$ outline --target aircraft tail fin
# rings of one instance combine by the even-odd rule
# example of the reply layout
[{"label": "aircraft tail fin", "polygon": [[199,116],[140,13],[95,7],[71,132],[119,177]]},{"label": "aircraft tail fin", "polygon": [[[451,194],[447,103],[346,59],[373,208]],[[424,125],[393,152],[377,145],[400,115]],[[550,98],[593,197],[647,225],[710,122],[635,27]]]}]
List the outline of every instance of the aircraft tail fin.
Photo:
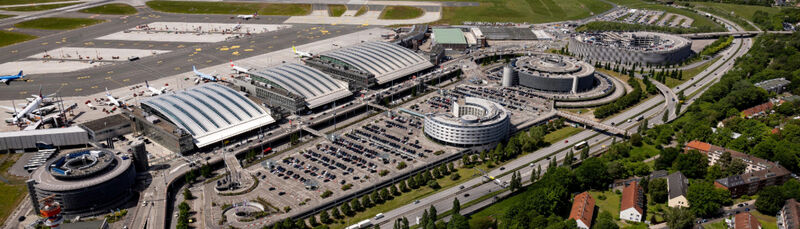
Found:
[{"label": "aircraft tail fin", "polygon": [[197,71],[195,66],[193,65],[192,67],[194,72],[195,71],[196,72]]},{"label": "aircraft tail fin", "polygon": [[150,87],[148,82],[149,81],[145,80],[146,87],[150,88],[148,87]]},{"label": "aircraft tail fin", "polygon": [[25,76],[23,74],[23,70],[21,70],[18,74],[17,76],[21,76],[19,77]]},{"label": "aircraft tail fin", "polygon": [[293,44],[292,49],[293,53],[297,53],[297,51],[294,45]]}]

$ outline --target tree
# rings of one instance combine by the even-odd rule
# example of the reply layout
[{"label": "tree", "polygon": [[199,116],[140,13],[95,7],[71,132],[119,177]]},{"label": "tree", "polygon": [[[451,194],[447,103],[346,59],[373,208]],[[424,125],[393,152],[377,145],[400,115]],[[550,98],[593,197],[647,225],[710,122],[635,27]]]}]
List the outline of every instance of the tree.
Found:
[{"label": "tree", "polygon": [[391,197],[388,190],[386,189],[381,189],[380,194],[380,199],[381,199],[385,201],[390,200],[391,198]]},{"label": "tree", "polygon": [[700,181],[692,184],[688,187],[687,196],[691,210],[695,216],[702,217],[707,217],[712,215],[718,211],[723,205],[730,205],[732,202],[729,190],[715,188],[712,183]]},{"label": "tree", "polygon": [[580,159],[583,160],[587,160],[585,159],[589,158],[589,148],[591,147],[583,147],[585,148],[581,149],[580,155]]},{"label": "tree", "polygon": [[631,135],[630,139],[631,145],[636,146],[641,146],[642,144],[642,138],[640,134],[639,133],[635,133]]},{"label": "tree", "polygon": [[684,175],[690,178],[703,178],[707,170],[708,165],[708,161],[704,155],[695,150],[693,150],[685,154],[679,154],[673,164],[673,169],[681,171]]},{"label": "tree", "polygon": [[361,199],[361,202],[364,208],[369,208],[374,206],[374,205],[370,199],[368,195],[364,195]]},{"label": "tree", "polygon": [[521,184],[520,177],[518,174],[518,172],[514,172],[512,175],[512,176],[510,184],[510,189],[512,192],[516,192],[517,191],[521,188]]},{"label": "tree", "polygon": [[313,216],[309,217],[309,224],[313,227],[315,227],[319,225],[319,221],[318,223],[316,216],[311,215]]},{"label": "tree", "polygon": [[194,199],[194,197],[189,189],[190,188],[185,188],[183,194],[183,196],[185,200],[189,200]]},{"label": "tree", "polygon": [[596,222],[593,228],[598,229],[619,229],[619,227],[616,223],[613,217],[608,211],[602,211],[597,217]]},{"label": "tree", "polygon": [[430,180],[427,185],[432,189],[439,189],[441,187],[438,183],[438,182],[434,180]]},{"label": "tree", "polygon": [[608,173],[608,169],[603,161],[603,159],[594,157],[586,160],[577,168],[576,168],[574,173],[576,178],[582,189],[601,189],[607,186],[607,184],[611,181]]},{"label": "tree", "polygon": [[432,205],[431,205],[428,211],[428,215],[429,219],[432,219],[429,221],[436,221],[438,218],[438,213],[436,208]]},{"label": "tree", "polygon": [[669,228],[674,229],[687,229],[692,228],[693,224],[693,220],[695,217],[689,209],[685,208],[673,208],[669,207],[671,208],[667,208],[664,214],[664,218]]},{"label": "tree", "polygon": [[309,227],[307,225],[305,219],[302,219],[300,220],[295,221],[294,227],[293,228],[301,229],[305,229]]},{"label": "tree", "polygon": [[351,200],[351,206],[355,211],[359,211],[359,212],[364,210],[360,202],[357,198],[355,198]]},{"label": "tree", "polygon": [[390,186],[390,193],[394,196],[399,196],[400,194],[400,193],[397,188],[394,184]]},{"label": "tree", "polygon": [[209,165],[207,164],[203,164],[200,169],[200,171],[201,175],[205,178],[210,178],[211,176],[211,169]]},{"label": "tree", "polygon": [[669,111],[668,109],[664,111],[662,118],[662,123],[667,123],[669,116]]},{"label": "tree", "polygon": [[456,172],[452,173],[451,172],[450,179],[454,181],[461,179],[460,178],[460,174]]},{"label": "tree", "polygon": [[328,211],[322,211],[319,216],[320,217],[320,221],[324,224],[328,224],[332,223],[332,221],[329,215]]},{"label": "tree", "polygon": [[654,179],[650,181],[648,189],[650,196],[654,202],[659,203],[664,203],[667,201],[668,197],[668,190],[666,179],[662,178],[657,178],[659,179]]},{"label": "tree", "polygon": [[458,199],[459,198],[454,198],[452,209],[452,213],[456,214],[460,214],[460,203]]},{"label": "tree", "polygon": [[343,214],[349,216],[353,216],[354,214],[354,213],[351,208],[349,204],[349,203],[346,202],[342,204],[341,207],[340,207]]},{"label": "tree", "polygon": [[755,203],[756,208],[761,212],[765,214],[771,215],[775,215],[783,206],[786,199],[783,192],[779,186],[768,186],[758,192],[758,197]]},{"label": "tree", "polygon": [[331,216],[334,218],[339,219],[343,218],[343,216],[340,212],[339,208],[335,207],[331,209]]}]

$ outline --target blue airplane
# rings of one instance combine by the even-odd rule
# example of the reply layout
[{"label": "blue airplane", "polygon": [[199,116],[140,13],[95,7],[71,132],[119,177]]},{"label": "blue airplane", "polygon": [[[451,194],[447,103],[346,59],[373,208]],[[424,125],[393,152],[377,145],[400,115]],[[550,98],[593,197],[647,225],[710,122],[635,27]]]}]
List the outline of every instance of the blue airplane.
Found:
[{"label": "blue airplane", "polygon": [[24,76],[22,69],[17,75],[12,75],[0,76],[0,82],[5,83],[6,85],[10,84],[11,81],[16,80],[22,80]]},{"label": "blue airplane", "polygon": [[218,79],[214,76],[197,71],[195,66],[193,64],[193,71],[195,75],[199,78],[196,82],[199,83],[199,80],[206,80],[212,82],[218,81],[216,80]]}]

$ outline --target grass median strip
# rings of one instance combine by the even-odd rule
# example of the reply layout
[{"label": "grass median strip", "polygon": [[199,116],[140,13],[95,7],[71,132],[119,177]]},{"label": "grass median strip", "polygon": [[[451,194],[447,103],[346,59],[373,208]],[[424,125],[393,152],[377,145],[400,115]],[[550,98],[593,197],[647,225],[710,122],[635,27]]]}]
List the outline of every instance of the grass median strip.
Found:
[{"label": "grass median strip", "polygon": [[200,2],[178,1],[171,1],[157,0],[155,1],[149,1],[145,4],[152,9],[158,11],[174,13],[197,14],[252,14],[256,12],[260,15],[270,15],[297,16],[306,15],[311,12],[311,4],[289,4],[267,3],[252,3],[230,2]]},{"label": "grass median strip", "polygon": [[20,28],[36,29],[53,30],[67,30],[80,28],[104,22],[104,20],[93,19],[85,18],[75,18],[53,17],[48,18],[42,18],[26,21],[21,22],[14,25],[15,27]]},{"label": "grass median strip", "polygon": [[421,8],[406,6],[387,6],[381,14],[380,19],[396,19],[400,20],[405,19],[411,19],[420,17],[425,13]]},{"label": "grass median strip", "polygon": [[114,3],[110,4],[107,4],[95,7],[85,9],[78,11],[84,13],[99,14],[116,15],[129,15],[136,14],[137,10],[133,7],[129,5],[120,3]]},{"label": "grass median strip", "polygon": [[16,7],[0,8],[0,10],[13,11],[29,12],[30,11],[41,11],[59,8],[78,4],[80,3],[65,3],[61,4],[52,4],[42,5],[26,6]]},{"label": "grass median strip", "polygon": [[329,16],[335,17],[339,17],[342,16],[347,9],[345,5],[328,5],[328,8]]},{"label": "grass median strip", "polygon": [[30,35],[22,33],[13,32],[5,31],[0,31],[0,47],[6,46],[9,45],[16,43],[34,39],[38,37],[36,36]]},{"label": "grass median strip", "polygon": [[0,19],[12,17],[16,16],[14,15],[8,15],[0,14]]}]

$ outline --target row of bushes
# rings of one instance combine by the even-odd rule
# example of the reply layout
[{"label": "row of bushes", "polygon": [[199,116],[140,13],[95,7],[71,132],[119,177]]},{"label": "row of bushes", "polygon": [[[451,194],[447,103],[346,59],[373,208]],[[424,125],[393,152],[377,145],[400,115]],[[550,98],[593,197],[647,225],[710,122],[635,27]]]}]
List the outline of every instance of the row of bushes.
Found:
[{"label": "row of bushes", "polygon": [[731,36],[724,36],[726,37],[721,37],[719,38],[711,44],[705,47],[700,53],[700,55],[712,56],[726,48],[731,45],[735,37]]},{"label": "row of bushes", "polygon": [[636,104],[640,101],[643,96],[642,89],[638,82],[635,78],[631,77],[628,81],[628,84],[633,87],[633,91],[627,94],[613,102],[599,107],[594,111],[595,118],[601,119],[609,116],[627,108]]},{"label": "row of bushes", "polygon": [[661,32],[679,34],[695,33],[718,32],[718,30],[708,26],[694,27],[690,28],[674,27],[660,26],[636,24],[631,24],[619,22],[595,21],[583,25],[575,30],[578,32],[589,32],[612,31],[646,31]]}]

